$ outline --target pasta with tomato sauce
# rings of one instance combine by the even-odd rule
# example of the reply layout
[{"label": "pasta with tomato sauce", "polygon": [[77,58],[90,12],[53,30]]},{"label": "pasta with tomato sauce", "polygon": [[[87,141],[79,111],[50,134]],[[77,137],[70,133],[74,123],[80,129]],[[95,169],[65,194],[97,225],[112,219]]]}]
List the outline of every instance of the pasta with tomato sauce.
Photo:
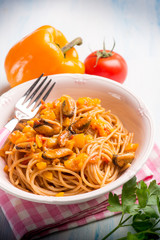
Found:
[{"label": "pasta with tomato sauce", "polygon": [[34,118],[27,121],[21,121],[10,135],[4,146],[0,151],[0,155],[5,159],[6,164],[4,171],[8,174],[10,182],[18,188],[38,195],[57,196],[67,196],[85,193],[98,189],[117,179],[120,174],[125,170],[130,167],[135,155],[138,144],[133,142],[134,134],[129,132],[123,125],[119,118],[110,111],[103,108],[99,99],[92,99],[88,97],[80,97],[77,101],[68,95],[64,95],[58,99],[48,103],[43,102],[37,114]]}]

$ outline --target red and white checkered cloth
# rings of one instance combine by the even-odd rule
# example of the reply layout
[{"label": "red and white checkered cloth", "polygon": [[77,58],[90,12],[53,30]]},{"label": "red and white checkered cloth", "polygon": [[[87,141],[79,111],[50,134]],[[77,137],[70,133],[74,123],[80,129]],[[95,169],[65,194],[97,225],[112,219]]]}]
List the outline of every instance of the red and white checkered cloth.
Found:
[{"label": "red and white checkered cloth", "polygon": [[[105,195],[97,199],[92,200],[85,203],[68,205],[63,206],[61,205],[56,205],[42,204],[31,202],[17,198],[8,194],[1,190],[0,191],[0,205],[15,235],[17,239],[29,239],[33,236],[42,236],[48,233],[67,229],[72,228],[79,226],[108,217],[114,214],[110,212],[106,208],[108,204],[108,194]],[[160,149],[155,144],[149,158],[143,168],[138,172],[137,177],[138,181],[142,180],[147,181],[154,179],[160,184]],[[120,195],[121,189],[117,189],[113,191]],[[48,227],[46,230],[46,225]],[[28,234],[31,230],[32,232]]]}]

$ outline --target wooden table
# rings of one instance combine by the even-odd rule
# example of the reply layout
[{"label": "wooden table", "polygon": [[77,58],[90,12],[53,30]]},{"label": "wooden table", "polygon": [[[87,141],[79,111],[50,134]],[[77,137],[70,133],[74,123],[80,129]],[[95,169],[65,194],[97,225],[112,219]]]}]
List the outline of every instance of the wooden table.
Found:
[{"label": "wooden table", "polygon": [[[134,0],[114,1],[110,0],[88,1],[83,0],[67,1],[63,0],[59,1],[51,0],[40,1],[36,0],[30,1],[7,0],[5,1],[0,1],[0,31],[1,35],[0,40],[0,95],[9,89],[9,86],[5,76],[4,63],[5,57],[10,48],[23,37],[37,28],[43,25],[51,25],[63,32],[69,41],[78,36],[83,37],[83,45],[77,48],[80,59],[83,61],[90,52],[98,49],[102,49],[103,40],[105,39],[107,49],[112,49],[113,39],[116,39],[116,44],[115,51],[122,55],[126,60],[128,65],[128,75],[124,85],[140,96],[148,107],[153,117],[155,124],[155,142],[160,145],[160,19],[159,15],[160,11],[160,2],[155,0],[151,1],[150,0],[142,1]],[[108,232],[117,225],[119,216],[115,216],[110,218],[67,231],[54,234],[53,236],[44,238],[45,239],[59,239],[70,240],[100,239]],[[0,239],[14,239],[14,236],[5,217],[0,210]],[[114,239],[124,236],[130,229],[122,229],[109,239]]]}]

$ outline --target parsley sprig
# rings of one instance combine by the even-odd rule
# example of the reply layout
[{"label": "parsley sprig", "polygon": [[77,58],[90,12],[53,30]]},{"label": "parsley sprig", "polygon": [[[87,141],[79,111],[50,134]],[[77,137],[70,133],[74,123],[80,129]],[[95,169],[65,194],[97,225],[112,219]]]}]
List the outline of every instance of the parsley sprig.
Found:
[{"label": "parsley sprig", "polygon": [[154,179],[148,186],[144,181],[136,182],[138,180],[134,177],[123,185],[122,191],[122,195],[119,196],[110,192],[109,197],[109,203],[108,210],[112,212],[122,212],[121,218],[117,227],[116,227],[101,240],[107,239],[113,233],[117,230],[122,227],[131,226],[135,231],[135,233],[128,232],[127,236],[117,239],[118,240],[143,240],[160,239],[160,228],[157,226],[160,221],[160,187]]}]

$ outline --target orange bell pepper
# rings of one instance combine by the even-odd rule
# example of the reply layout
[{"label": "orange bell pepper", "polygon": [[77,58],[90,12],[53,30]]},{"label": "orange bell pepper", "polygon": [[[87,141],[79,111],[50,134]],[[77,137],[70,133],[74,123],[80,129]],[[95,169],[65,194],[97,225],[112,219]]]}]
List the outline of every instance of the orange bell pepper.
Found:
[{"label": "orange bell pepper", "polygon": [[78,42],[74,41],[69,45],[63,33],[51,26],[46,25],[39,28],[24,38],[19,42],[12,47],[8,53],[5,60],[5,69],[8,81],[12,87],[32,79],[37,78],[43,73],[45,75],[49,75],[61,73],[85,73],[84,64],[80,61],[79,61],[77,52],[73,46],[76,45],[80,45],[81,43],[77,37]]}]

